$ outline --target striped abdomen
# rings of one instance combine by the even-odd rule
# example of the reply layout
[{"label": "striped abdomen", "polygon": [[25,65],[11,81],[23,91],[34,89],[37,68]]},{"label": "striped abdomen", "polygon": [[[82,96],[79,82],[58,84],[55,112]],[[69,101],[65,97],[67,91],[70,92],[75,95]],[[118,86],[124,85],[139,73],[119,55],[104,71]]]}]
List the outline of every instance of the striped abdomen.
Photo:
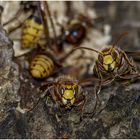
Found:
[{"label": "striped abdomen", "polygon": [[49,76],[53,73],[54,69],[54,63],[50,58],[45,55],[36,55],[32,60],[30,64],[30,72],[34,78],[45,78]]},{"label": "striped abdomen", "polygon": [[35,45],[40,39],[43,33],[43,25],[39,17],[35,16],[32,16],[26,20],[22,29],[21,43],[21,47],[24,48],[22,49],[30,47],[31,45]]}]

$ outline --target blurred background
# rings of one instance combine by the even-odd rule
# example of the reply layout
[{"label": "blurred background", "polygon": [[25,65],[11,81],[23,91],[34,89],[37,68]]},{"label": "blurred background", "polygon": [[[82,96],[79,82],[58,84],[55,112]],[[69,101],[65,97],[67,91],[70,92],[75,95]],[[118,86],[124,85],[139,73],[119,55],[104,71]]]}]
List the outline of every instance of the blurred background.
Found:
[{"label": "blurred background", "polygon": [[[124,1],[121,2],[117,1],[107,1],[103,2],[99,1],[73,1],[75,2],[69,1],[58,1],[54,2],[48,1],[51,11],[52,17],[55,23],[56,22],[63,23],[63,25],[66,24],[67,20],[70,20],[72,16],[76,15],[80,13],[84,14],[91,17],[92,18],[99,17],[103,17],[103,20],[95,22],[95,27],[93,27],[92,34],[90,31],[88,34],[88,38],[90,38],[90,43],[89,45],[87,40],[86,42],[81,45],[88,47],[95,46],[93,47],[99,49],[102,48],[106,45],[104,44],[110,44],[117,39],[118,35],[122,33],[123,32],[129,32],[129,35],[120,42],[124,50],[134,50],[139,49],[139,18],[140,1],[133,2],[131,1],[126,2]],[[8,21],[11,17],[13,17],[19,8],[20,6],[20,2],[14,1],[16,2],[9,2],[1,1],[0,4],[4,6],[4,10],[2,18],[2,22]],[[14,47],[16,51],[15,50],[15,55],[19,55],[23,53],[16,48],[20,47],[18,43],[17,47]],[[58,25],[54,25],[57,30],[58,34],[60,34],[60,29]],[[17,34],[17,38],[19,38],[19,33],[18,35],[16,30],[16,34],[13,35],[15,40]],[[50,27],[49,31],[52,31],[51,27]],[[100,32],[101,29],[103,29],[103,32]],[[7,25],[5,28],[8,29]],[[14,10],[12,9],[14,6]]]}]

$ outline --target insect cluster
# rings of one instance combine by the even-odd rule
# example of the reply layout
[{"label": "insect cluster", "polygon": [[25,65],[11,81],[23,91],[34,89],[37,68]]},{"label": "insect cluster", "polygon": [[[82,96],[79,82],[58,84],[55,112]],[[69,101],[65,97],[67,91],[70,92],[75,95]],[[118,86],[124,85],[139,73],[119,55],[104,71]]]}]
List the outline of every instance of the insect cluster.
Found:
[{"label": "insect cluster", "polygon": [[[20,41],[21,45],[21,49],[34,48],[30,53],[36,54],[31,57],[28,57],[30,61],[29,66],[29,71],[33,78],[41,82],[45,83],[40,88],[40,92],[42,92],[42,96],[39,98],[49,98],[58,109],[68,111],[76,107],[80,107],[79,111],[82,118],[88,114],[92,115],[96,112],[96,108],[99,101],[100,101],[98,96],[101,91],[102,86],[107,85],[114,81],[120,80],[121,81],[127,81],[139,76],[139,72],[138,72],[134,63],[132,59],[128,57],[126,52],[121,49],[117,47],[118,41],[128,33],[124,33],[120,35],[116,42],[100,51],[93,48],[84,47],[80,47],[85,39],[88,32],[87,30],[93,28],[95,19],[89,17],[85,15],[79,14],[75,17],[69,20],[65,26],[58,23],[61,29],[61,34],[59,35],[56,34],[56,30],[53,22],[51,13],[47,1],[43,1],[41,2],[21,2],[20,7],[14,18],[11,19],[5,23],[2,23],[4,27],[10,23],[17,20],[22,14],[26,14],[26,18],[18,26],[7,29],[9,34],[13,33],[17,28],[21,28],[21,39]],[[77,72],[77,77],[74,77],[71,73],[65,74],[62,72],[66,69],[63,65],[63,62],[78,49],[82,50],[87,50],[95,52],[98,54],[98,57],[93,68],[93,74],[91,78],[78,79],[80,72]],[[85,112],[86,100],[87,96],[84,91],[81,83],[88,82],[95,82],[95,92],[92,93],[95,98],[95,105],[93,108],[93,112]],[[63,48],[68,46],[66,44],[70,44],[74,47],[66,54]],[[50,23],[53,31],[53,37],[50,36],[49,25]],[[51,78],[50,77],[54,79],[50,81],[46,78]],[[34,106],[30,111],[34,109]]]}]

